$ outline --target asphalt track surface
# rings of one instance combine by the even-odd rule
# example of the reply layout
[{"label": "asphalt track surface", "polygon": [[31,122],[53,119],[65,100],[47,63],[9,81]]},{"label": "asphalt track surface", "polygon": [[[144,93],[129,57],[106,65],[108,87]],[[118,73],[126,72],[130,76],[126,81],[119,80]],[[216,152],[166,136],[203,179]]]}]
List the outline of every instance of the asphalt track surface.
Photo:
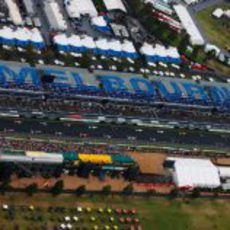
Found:
[{"label": "asphalt track surface", "polygon": [[33,120],[22,120],[6,119],[0,118],[0,132],[30,134],[35,134],[51,136],[57,136],[82,138],[82,136],[93,140],[97,139],[100,140],[120,140],[123,142],[134,142],[149,144],[161,143],[176,144],[194,145],[194,147],[205,146],[221,148],[230,148],[230,134],[223,134],[204,131],[171,129],[153,128],[126,125],[104,124],[92,124],[67,122],[55,121],[40,121],[35,119]]}]

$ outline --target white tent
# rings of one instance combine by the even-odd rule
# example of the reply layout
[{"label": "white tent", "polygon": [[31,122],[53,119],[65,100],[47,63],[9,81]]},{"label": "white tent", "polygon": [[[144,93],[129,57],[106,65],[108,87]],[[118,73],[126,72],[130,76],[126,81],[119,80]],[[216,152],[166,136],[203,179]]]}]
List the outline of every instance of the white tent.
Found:
[{"label": "white tent", "polygon": [[30,39],[32,42],[39,43],[43,43],[44,41],[40,31],[36,28],[34,28],[31,30],[31,34]]},{"label": "white tent", "polygon": [[230,18],[230,10],[226,10],[224,13],[226,17]]},{"label": "white tent", "polygon": [[86,35],[82,37],[81,38],[81,42],[82,46],[86,48],[87,49],[95,49],[96,47],[95,43],[92,37]]},{"label": "white tent", "polygon": [[219,55],[221,51],[220,48],[219,49],[216,45],[210,44],[209,43],[205,45],[204,51],[207,53],[211,51],[215,51],[215,55],[218,56]]},{"label": "white tent", "polygon": [[61,10],[57,2],[56,2],[52,0],[49,0],[44,2],[44,9],[49,22],[49,24],[52,29],[59,30],[66,30],[67,28],[67,23],[64,18],[64,17],[61,12]]},{"label": "white tent", "polygon": [[23,25],[23,20],[16,2],[15,0],[5,0],[5,2],[9,10],[9,13],[10,17],[15,25]]},{"label": "white tent", "polygon": [[108,41],[105,39],[100,39],[96,41],[95,40],[96,47],[100,50],[108,51],[109,49]]},{"label": "white tent", "polygon": [[30,33],[27,29],[23,28],[25,29],[18,28],[18,29],[14,31],[16,40],[19,42],[19,45],[21,41],[22,45],[24,43],[28,43],[31,35],[31,31]]},{"label": "white tent", "polygon": [[93,0],[65,0],[64,3],[65,6],[68,14],[70,18],[78,18],[82,15],[88,14],[89,15],[92,17],[97,16],[98,14],[96,9],[92,1]]},{"label": "white tent", "polygon": [[177,48],[173,47],[169,47],[166,52],[167,52],[167,56],[169,57],[176,58],[180,58],[180,56],[178,52]]},{"label": "white tent", "polygon": [[204,39],[196,25],[193,20],[188,11],[186,7],[182,5],[174,5],[174,7],[175,11],[181,22],[184,28],[190,37],[190,41],[192,45],[204,45]]},{"label": "white tent", "polygon": [[91,20],[92,24],[96,26],[102,27],[106,27],[107,25],[107,23],[103,16],[99,16],[97,17],[93,17]]},{"label": "white tent", "polygon": [[219,166],[221,167],[218,167],[220,177],[223,178],[230,178],[230,167],[223,166]]},{"label": "white tent", "polygon": [[54,39],[54,43],[62,46],[68,46],[69,44],[68,38],[67,38],[66,34],[59,34],[55,36],[54,35],[53,41]]},{"label": "white tent", "polygon": [[123,10],[121,11],[127,12],[125,7],[122,1],[123,0],[104,0],[104,3],[108,11],[113,10],[118,10],[116,9]]},{"label": "white tent", "polygon": [[199,0],[184,0],[185,3],[189,5],[191,4],[195,4],[199,2]]},{"label": "white tent", "polygon": [[195,188],[193,187],[210,188],[215,188],[220,186],[221,185],[219,176],[218,169],[210,160],[206,159],[181,158],[177,158],[173,159],[172,158],[168,158],[168,159],[175,160],[174,167],[174,171],[173,175],[174,181],[178,187],[188,187]]},{"label": "white tent", "polygon": [[15,34],[13,30],[9,27],[3,27],[1,30],[0,36],[8,40],[14,40],[15,38]]},{"label": "white tent", "polygon": [[124,52],[131,53],[136,53],[136,50],[132,42],[127,40],[125,40],[122,45],[122,49]]},{"label": "white tent", "polygon": [[120,41],[118,40],[110,40],[109,42],[108,40],[108,45],[110,50],[117,52],[121,52],[122,50],[122,46]]},{"label": "white tent", "polygon": [[151,56],[155,55],[155,53],[154,49],[151,44],[145,43],[144,43],[140,50],[140,52],[144,55]]},{"label": "white tent", "polygon": [[221,8],[218,8],[214,10],[212,14],[214,17],[219,18],[223,16],[224,12]]},{"label": "white tent", "polygon": [[75,47],[82,47],[82,45],[81,41],[80,36],[74,34],[72,35],[68,38],[69,45]]},{"label": "white tent", "polygon": [[154,49],[155,54],[158,56],[163,57],[167,57],[167,55],[166,48],[164,46],[157,44],[156,45]]},{"label": "white tent", "polygon": [[172,62],[176,60],[180,60],[180,56],[177,49],[178,48],[172,47],[167,48],[161,45],[157,44],[156,44],[154,48],[151,44],[144,43],[140,50],[140,52],[144,55],[157,58],[156,60],[160,61],[167,60],[170,62]]}]

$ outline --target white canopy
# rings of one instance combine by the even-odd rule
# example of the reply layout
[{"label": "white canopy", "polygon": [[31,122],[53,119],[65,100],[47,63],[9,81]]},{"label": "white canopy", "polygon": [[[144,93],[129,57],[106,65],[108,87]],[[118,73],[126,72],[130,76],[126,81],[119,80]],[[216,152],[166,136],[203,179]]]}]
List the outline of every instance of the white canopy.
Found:
[{"label": "white canopy", "polygon": [[181,158],[177,158],[173,160],[175,160],[174,167],[174,181],[177,185],[179,187],[190,187],[215,188],[221,185],[218,170],[217,168],[210,160],[206,159]]},{"label": "white canopy", "polygon": [[82,15],[88,14],[89,15],[92,17],[97,16],[98,14],[96,9],[92,1],[93,0],[65,0],[64,3],[65,6],[68,14],[70,18],[78,18]]},{"label": "white canopy", "polygon": [[174,58],[180,58],[180,56],[178,52],[177,48],[173,47],[169,47],[167,50],[167,56]]},{"label": "white canopy", "polygon": [[19,10],[19,8],[15,0],[5,0],[5,2],[9,10],[9,13],[10,17],[15,25],[23,25],[23,20]]},{"label": "white canopy", "polygon": [[145,43],[144,43],[140,50],[140,51],[142,54],[150,56],[155,55],[155,53],[154,49],[151,44]]},{"label": "white canopy", "polygon": [[166,57],[167,55],[167,53],[165,47],[158,44],[157,43],[154,49],[155,54],[158,56],[162,57]]},{"label": "white canopy", "polygon": [[103,16],[99,16],[97,17],[93,17],[91,20],[92,24],[96,26],[102,27],[106,27],[107,25],[107,23]]},{"label": "white canopy", "polygon": [[1,29],[0,34],[0,36],[10,40],[13,39],[15,39],[15,35],[13,31],[10,27],[3,27],[3,29]]},{"label": "white canopy", "polygon": [[101,39],[96,41],[95,42],[96,46],[98,49],[105,50],[109,50],[109,48],[108,43],[106,39]]},{"label": "white canopy", "polygon": [[112,40],[108,42],[109,49],[114,51],[121,52],[122,50],[122,46],[119,40]]},{"label": "white canopy", "polygon": [[31,30],[32,34],[31,33],[30,40],[33,42],[44,42],[43,38],[40,32],[37,28],[35,28]]},{"label": "white canopy", "polygon": [[193,4],[199,2],[199,0],[184,0],[186,4],[191,5],[189,4]]},{"label": "white canopy", "polygon": [[81,38],[81,42],[82,46],[83,46],[89,49],[93,49],[96,48],[95,42],[94,41],[92,37],[86,35]]},{"label": "white canopy", "polygon": [[218,167],[220,177],[223,178],[230,178],[230,167],[223,166],[219,166],[221,167]]},{"label": "white canopy", "polygon": [[69,42],[67,37],[66,34],[59,34],[55,36],[54,37],[54,43],[60,45],[65,46],[69,45]]},{"label": "white canopy", "polygon": [[204,51],[206,52],[213,51],[214,50],[217,57],[219,55],[221,51],[220,48],[219,49],[216,45],[210,44],[209,43],[205,45]]},{"label": "white canopy", "polygon": [[161,45],[157,44],[156,44],[154,48],[151,44],[145,43],[144,43],[140,50],[141,53],[145,55],[152,56],[156,55],[157,56],[163,57],[180,58],[180,56],[177,49],[178,48],[172,47],[167,48]]},{"label": "white canopy", "polygon": [[16,39],[22,41],[28,41],[30,38],[31,33],[26,30],[25,28],[23,29],[20,28],[18,29],[14,32],[15,34]]},{"label": "white canopy", "polygon": [[226,17],[230,18],[230,8],[228,11],[227,9],[224,13]]},{"label": "white canopy", "polygon": [[54,1],[50,1],[44,1],[44,9],[46,13],[47,19],[48,17],[49,24],[52,29],[59,30],[66,30],[67,28],[67,23],[64,18],[63,13],[62,15],[60,7],[58,3]]},{"label": "white canopy", "polygon": [[188,11],[186,7],[182,5],[175,5],[173,6],[175,10],[175,11],[179,18],[184,28],[190,37],[190,41],[192,45],[204,45],[205,42],[204,41],[203,37],[200,32],[193,20]]},{"label": "white canopy", "polygon": [[136,50],[132,42],[127,40],[126,39],[122,45],[122,50],[125,52],[132,53],[136,53]]},{"label": "white canopy", "polygon": [[82,46],[82,42],[81,41],[80,36],[74,34],[72,35],[68,38],[69,45],[77,47],[81,47]]},{"label": "white canopy", "polygon": [[214,10],[212,14],[214,17],[219,18],[222,16],[223,16],[224,12],[221,8],[218,8]]},{"label": "white canopy", "polygon": [[113,10],[119,9],[125,12],[127,12],[125,7],[122,1],[123,0],[103,0],[106,7],[108,11]]}]

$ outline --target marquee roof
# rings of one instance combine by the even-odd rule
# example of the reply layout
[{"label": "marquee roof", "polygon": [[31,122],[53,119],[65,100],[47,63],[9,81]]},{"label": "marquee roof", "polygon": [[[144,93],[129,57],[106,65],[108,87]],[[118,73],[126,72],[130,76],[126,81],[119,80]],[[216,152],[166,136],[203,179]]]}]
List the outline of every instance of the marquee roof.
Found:
[{"label": "marquee roof", "polygon": [[97,14],[98,14],[93,2],[91,1],[93,0],[65,0],[64,3],[69,16],[69,17],[74,18],[78,18],[82,15],[88,14],[93,17],[93,16],[97,16]]},{"label": "marquee roof", "polygon": [[174,181],[177,185],[179,187],[193,187],[214,188],[220,186],[220,180],[219,176],[218,169],[211,161],[207,159],[177,158],[175,159],[174,168]]},{"label": "marquee roof", "polygon": [[220,166],[222,167],[218,167],[219,173],[221,178],[230,178],[230,167],[226,167]]},{"label": "marquee roof", "polygon": [[203,45],[204,43],[204,39],[196,25],[189,13],[186,7],[182,5],[174,5],[174,7],[175,11],[181,22],[184,28],[189,35],[190,37],[190,41],[192,45]]},{"label": "marquee roof", "polygon": [[178,52],[177,48],[173,47],[169,47],[167,48],[161,45],[157,44],[156,44],[154,48],[151,44],[145,43],[144,43],[140,50],[141,53],[148,56],[158,56],[165,57],[180,58],[180,56]]},{"label": "marquee roof", "polygon": [[99,16],[97,17],[93,17],[91,20],[92,24],[96,26],[103,27],[107,26],[107,23],[103,16]]},{"label": "marquee roof", "polygon": [[9,10],[9,13],[10,17],[15,25],[23,25],[23,20],[21,15],[17,4],[16,1],[12,0],[5,0],[5,2]]},{"label": "marquee roof", "polygon": [[109,10],[114,10],[119,9],[125,12],[126,12],[126,9],[122,1],[123,0],[104,0],[104,3],[108,11]]}]

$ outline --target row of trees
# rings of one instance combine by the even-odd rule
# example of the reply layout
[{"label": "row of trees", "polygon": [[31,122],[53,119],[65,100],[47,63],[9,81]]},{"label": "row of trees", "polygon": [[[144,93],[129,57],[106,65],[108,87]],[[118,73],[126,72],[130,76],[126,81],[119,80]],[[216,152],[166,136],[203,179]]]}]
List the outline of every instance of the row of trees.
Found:
[{"label": "row of trees", "polygon": [[[55,196],[56,196],[62,193],[64,189],[64,184],[63,180],[58,180],[50,190],[51,193]],[[25,192],[29,195],[27,196],[31,196],[35,193],[39,191],[38,186],[36,183],[32,183],[25,188]],[[86,187],[85,185],[81,185],[73,192],[78,196],[84,195],[87,191]],[[131,183],[124,187],[123,192],[126,195],[131,195],[133,192],[133,186]],[[112,190],[112,189],[111,185],[105,185],[102,189],[102,191],[101,191],[103,195],[107,195],[111,194]]]},{"label": "row of trees", "polygon": [[[177,188],[175,188],[171,190],[171,191],[168,195],[169,199],[174,199],[179,197],[183,198],[187,198],[188,196],[191,198],[200,198],[202,191],[209,192],[215,197],[217,197],[224,191],[220,188],[219,188],[208,190],[204,190],[200,188],[195,188],[191,191],[189,192],[181,190]],[[64,182],[63,180],[59,180],[50,188],[50,192],[53,196],[57,196],[64,192]],[[36,183],[32,183],[26,187],[24,191],[25,191],[28,196],[32,196],[39,191],[38,185]],[[132,183],[130,183],[124,187],[122,191],[123,195],[132,195],[134,191],[134,188]],[[81,185],[74,191],[73,191],[75,195],[80,196],[81,196],[88,193],[87,189],[85,185]],[[105,196],[112,194],[112,186],[108,184],[108,185],[103,186],[101,191],[99,192]],[[151,197],[157,194],[157,193],[154,189],[150,189],[146,191],[146,197]],[[3,192],[11,188],[12,189],[8,184],[2,184],[1,187],[1,191]]]}]

